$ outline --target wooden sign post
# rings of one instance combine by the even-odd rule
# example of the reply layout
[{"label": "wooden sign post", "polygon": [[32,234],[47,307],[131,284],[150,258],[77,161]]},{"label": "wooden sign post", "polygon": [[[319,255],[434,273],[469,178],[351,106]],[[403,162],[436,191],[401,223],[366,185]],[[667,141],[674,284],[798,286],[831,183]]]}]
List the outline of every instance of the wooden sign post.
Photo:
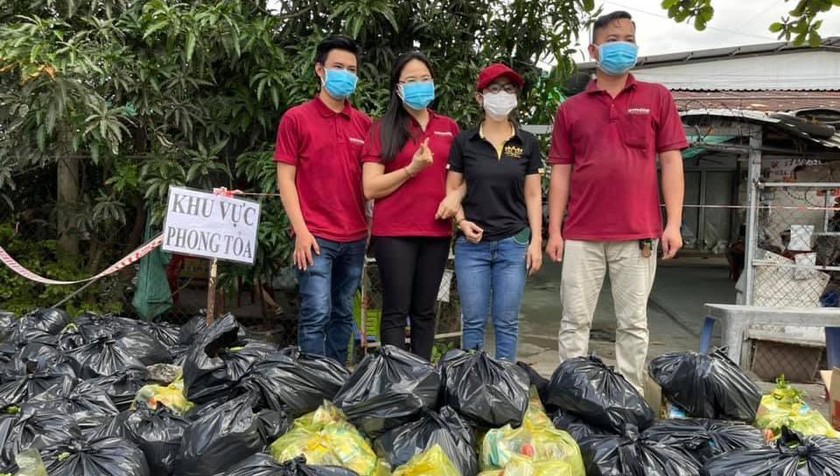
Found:
[{"label": "wooden sign post", "polygon": [[257,237],[260,215],[260,204],[249,200],[234,198],[224,190],[218,194],[178,187],[170,187],[165,224],[164,224],[162,249],[167,252],[211,259],[207,296],[206,322],[209,326],[214,322],[216,314],[216,293],[218,273],[218,261],[223,260],[243,264],[253,265],[256,253]]}]

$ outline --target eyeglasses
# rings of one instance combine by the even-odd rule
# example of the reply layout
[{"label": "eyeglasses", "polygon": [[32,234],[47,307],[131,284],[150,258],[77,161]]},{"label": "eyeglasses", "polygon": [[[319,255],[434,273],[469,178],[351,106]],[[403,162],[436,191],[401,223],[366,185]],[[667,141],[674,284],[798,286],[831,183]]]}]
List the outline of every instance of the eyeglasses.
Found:
[{"label": "eyeglasses", "polygon": [[398,84],[408,84],[424,82],[432,82],[433,78],[430,76],[424,76],[419,78],[411,77],[399,81]]},{"label": "eyeglasses", "polygon": [[512,84],[508,83],[503,85],[497,84],[492,84],[485,89],[487,91],[493,94],[503,91],[507,93],[515,94],[517,92],[517,88]]}]

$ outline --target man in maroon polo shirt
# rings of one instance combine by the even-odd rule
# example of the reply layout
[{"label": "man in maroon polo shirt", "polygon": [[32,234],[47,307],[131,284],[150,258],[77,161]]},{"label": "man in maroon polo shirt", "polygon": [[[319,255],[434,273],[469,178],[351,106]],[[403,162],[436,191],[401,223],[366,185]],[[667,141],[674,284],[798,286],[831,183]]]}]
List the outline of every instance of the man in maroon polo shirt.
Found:
[{"label": "man in maroon polo shirt", "polygon": [[290,109],[283,116],[278,129],[275,155],[279,191],[295,237],[294,262],[299,282],[301,301],[298,335],[298,344],[304,352],[331,357],[346,364],[349,341],[352,334],[354,297],[360,282],[365,255],[367,228],[362,187],[361,152],[371,124],[368,116],[352,107],[347,98],[356,90],[359,49],[352,39],[338,35],[318,45],[315,72],[321,84],[319,95],[310,101]]},{"label": "man in maroon polo shirt", "polygon": [[[594,25],[590,54],[597,62],[596,77],[583,92],[564,102],[557,111],[548,160],[552,167],[549,203],[550,218],[547,251],[554,261],[563,261],[561,292],[563,311],[559,336],[560,361],[587,354],[590,327],[605,274],[609,270],[617,320],[616,343],[617,370],[639,390],[643,389],[645,360],[648,348],[647,303],[655,275],[657,247],[661,245],[664,259],[670,259],[683,246],[680,230],[684,190],[681,150],[689,146],[671,93],[661,85],[638,81],[628,72],[636,63],[635,25],[627,12],[617,11],[599,18]],[[661,167],[663,196],[668,220],[663,232],[657,172],[657,157]]]}]

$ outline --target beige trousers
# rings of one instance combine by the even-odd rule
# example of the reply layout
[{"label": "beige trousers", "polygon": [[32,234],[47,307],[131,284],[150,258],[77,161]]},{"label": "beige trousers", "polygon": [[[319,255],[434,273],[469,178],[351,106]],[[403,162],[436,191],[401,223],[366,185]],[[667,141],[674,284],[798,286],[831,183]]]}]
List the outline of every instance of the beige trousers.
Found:
[{"label": "beige trousers", "polygon": [[561,295],[563,310],[558,342],[560,361],[587,355],[590,330],[598,299],[607,269],[609,270],[617,323],[616,340],[617,371],[643,394],[646,356],[648,349],[647,303],[654,279],[656,267],[656,241],[649,257],[643,257],[638,241],[620,242],[589,242],[568,240],[565,245],[561,283]]}]

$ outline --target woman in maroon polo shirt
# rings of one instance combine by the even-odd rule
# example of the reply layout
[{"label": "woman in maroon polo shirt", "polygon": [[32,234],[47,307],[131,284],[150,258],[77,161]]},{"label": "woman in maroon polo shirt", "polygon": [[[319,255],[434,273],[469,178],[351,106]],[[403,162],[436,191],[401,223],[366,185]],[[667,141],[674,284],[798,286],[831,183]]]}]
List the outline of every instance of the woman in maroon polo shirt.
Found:
[{"label": "woman in maroon polo shirt", "polygon": [[365,198],[374,200],[372,232],[372,243],[383,285],[383,303],[380,332],[383,345],[405,346],[407,320],[410,315],[412,352],[426,359],[431,358],[435,332],[435,307],[438,291],[449,253],[452,229],[450,221],[435,218],[439,206],[446,196],[446,168],[450,147],[459,132],[457,124],[450,118],[436,113],[428,108],[434,97],[433,73],[429,61],[418,51],[399,56],[392,69],[390,103],[385,115],[372,128],[363,153],[363,181]]}]

